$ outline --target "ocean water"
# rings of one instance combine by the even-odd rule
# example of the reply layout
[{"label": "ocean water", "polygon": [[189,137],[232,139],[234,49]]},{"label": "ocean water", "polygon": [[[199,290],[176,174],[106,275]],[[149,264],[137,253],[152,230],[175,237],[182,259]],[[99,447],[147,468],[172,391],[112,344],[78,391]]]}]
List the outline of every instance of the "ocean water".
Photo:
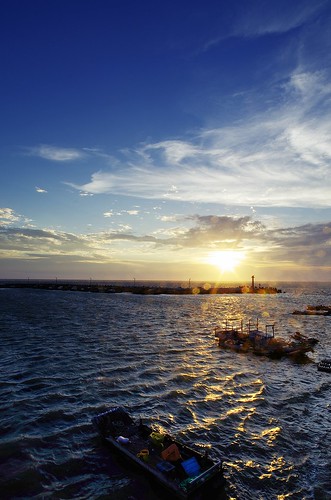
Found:
[{"label": "ocean water", "polygon": [[[270,295],[143,296],[127,294],[105,294],[28,289],[0,289],[0,499],[105,499],[156,500],[164,497],[158,486],[110,452],[100,440],[91,423],[93,415],[115,405],[122,405],[147,422],[171,433],[200,449],[208,447],[212,456],[224,459],[227,498],[243,500],[331,499],[331,374],[317,371],[317,361],[331,355],[331,317],[303,316],[292,315],[293,310],[303,310],[308,305],[331,305],[331,284],[287,284],[278,285],[285,293]],[[302,363],[287,359],[275,360],[221,350],[214,339],[213,330],[223,319],[238,316],[247,319],[259,317],[260,323],[276,321],[276,335],[286,338],[297,331],[320,340],[314,351]]]}]

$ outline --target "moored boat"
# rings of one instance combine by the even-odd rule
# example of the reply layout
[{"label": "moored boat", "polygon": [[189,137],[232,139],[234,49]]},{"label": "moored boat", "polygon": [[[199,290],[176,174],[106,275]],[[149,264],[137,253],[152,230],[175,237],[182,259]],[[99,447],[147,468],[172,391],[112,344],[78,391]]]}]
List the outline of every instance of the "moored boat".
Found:
[{"label": "moored boat", "polygon": [[331,358],[327,359],[324,359],[319,362],[317,367],[318,371],[322,371],[331,373]]},{"label": "moored boat", "polygon": [[210,488],[216,488],[221,493],[224,489],[224,482],[222,460],[213,460],[207,452],[203,454],[176,440],[168,434],[155,431],[140,420],[136,422],[123,407],[115,407],[94,417],[93,422],[99,433],[111,447],[156,480],[175,497],[184,499],[194,498]]},{"label": "moored boat", "polygon": [[320,305],[314,306],[308,305],[306,309],[307,310],[302,311],[298,310],[294,310],[292,314],[297,315],[319,316],[331,316],[331,306]]},{"label": "moored boat", "polygon": [[297,357],[313,351],[314,345],[318,342],[317,339],[305,336],[298,332],[292,335],[289,341],[284,339],[275,337],[275,323],[265,325],[264,331],[260,329],[258,319],[254,325],[250,320],[244,329],[243,324],[243,320],[233,319],[226,319],[223,325],[219,326],[214,329],[215,336],[218,340],[219,346],[227,349],[231,349],[240,352],[251,352],[256,355],[260,355],[275,358],[280,358],[284,356]]}]

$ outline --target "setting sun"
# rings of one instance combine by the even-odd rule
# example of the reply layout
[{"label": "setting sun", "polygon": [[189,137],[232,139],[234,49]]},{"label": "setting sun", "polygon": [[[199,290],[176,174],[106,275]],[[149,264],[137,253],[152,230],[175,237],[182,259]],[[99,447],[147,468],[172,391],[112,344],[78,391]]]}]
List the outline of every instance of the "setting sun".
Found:
[{"label": "setting sun", "polygon": [[244,258],[243,252],[237,251],[225,250],[227,251],[216,251],[209,254],[207,259],[208,263],[212,264],[218,267],[222,272],[229,271],[233,271],[240,263]]}]

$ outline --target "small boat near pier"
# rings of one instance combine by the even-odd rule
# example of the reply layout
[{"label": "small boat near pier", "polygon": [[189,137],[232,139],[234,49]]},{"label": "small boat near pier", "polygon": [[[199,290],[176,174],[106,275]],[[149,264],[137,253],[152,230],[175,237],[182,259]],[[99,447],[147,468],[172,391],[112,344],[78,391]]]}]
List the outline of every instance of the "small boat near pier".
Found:
[{"label": "small boat near pier", "polygon": [[232,318],[225,320],[224,324],[215,328],[214,331],[215,336],[218,340],[218,345],[223,348],[245,353],[251,352],[256,355],[265,356],[272,358],[280,358],[284,356],[295,357],[302,356],[309,352],[312,352],[314,346],[318,342],[316,338],[307,337],[298,332],[292,335],[290,340],[275,337],[275,323],[265,325],[264,329],[260,330],[258,318],[255,324],[250,321],[244,327],[242,319]]},{"label": "small boat near pier", "polygon": [[306,309],[302,311],[298,310],[294,310],[292,314],[295,315],[319,316],[331,316],[331,306],[319,305],[316,306],[308,305]]},{"label": "small boat near pier", "polygon": [[328,372],[331,373],[331,358],[327,359],[323,359],[319,362],[317,367],[318,371]]}]

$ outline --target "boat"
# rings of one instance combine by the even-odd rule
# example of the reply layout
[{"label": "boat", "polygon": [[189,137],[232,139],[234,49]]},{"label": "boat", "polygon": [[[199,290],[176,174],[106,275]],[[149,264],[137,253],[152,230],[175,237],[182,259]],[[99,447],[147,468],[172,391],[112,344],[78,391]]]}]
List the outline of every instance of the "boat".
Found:
[{"label": "boat", "polygon": [[133,464],[153,478],[174,496],[183,499],[194,498],[210,488],[220,491],[224,489],[225,480],[223,474],[223,467],[222,460],[213,460],[207,452],[203,454],[173,438],[169,434],[157,431],[143,423],[142,419],[134,420],[124,408],[119,406],[110,409],[94,417],[92,421],[100,435],[114,450],[125,457]]},{"label": "boat", "polygon": [[327,359],[324,359],[319,362],[317,367],[318,371],[322,371],[331,373],[331,358]]},{"label": "boat", "polygon": [[297,357],[313,351],[314,345],[318,342],[317,339],[305,336],[298,332],[292,335],[289,341],[284,339],[275,337],[275,323],[265,325],[264,330],[259,328],[259,319],[254,325],[250,320],[244,329],[243,319],[231,318],[225,320],[224,324],[215,328],[214,332],[220,347],[244,353],[251,352],[256,355],[266,356],[272,358],[280,358],[284,356]]},{"label": "boat", "polygon": [[298,310],[294,310],[292,314],[297,315],[304,315],[313,316],[311,315],[320,316],[331,316],[331,306],[319,305],[316,306],[308,305],[306,309],[307,310],[302,311]]}]

